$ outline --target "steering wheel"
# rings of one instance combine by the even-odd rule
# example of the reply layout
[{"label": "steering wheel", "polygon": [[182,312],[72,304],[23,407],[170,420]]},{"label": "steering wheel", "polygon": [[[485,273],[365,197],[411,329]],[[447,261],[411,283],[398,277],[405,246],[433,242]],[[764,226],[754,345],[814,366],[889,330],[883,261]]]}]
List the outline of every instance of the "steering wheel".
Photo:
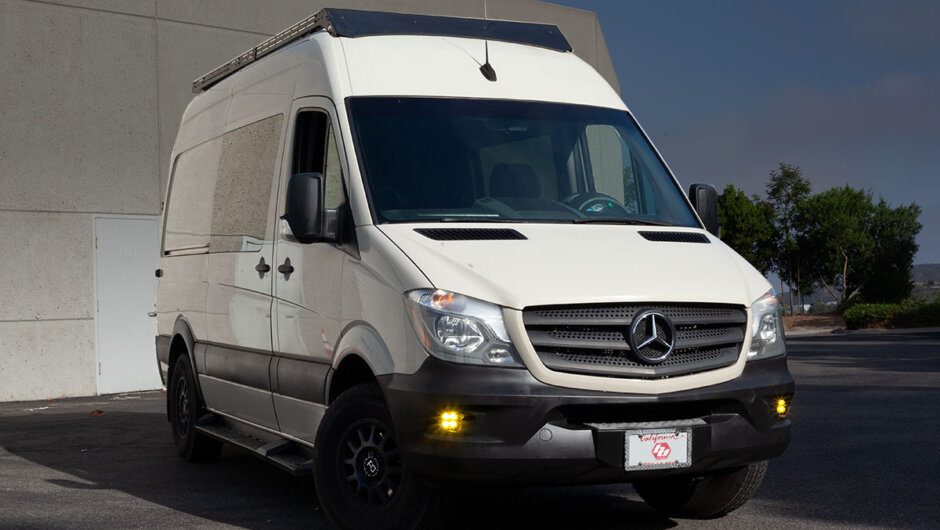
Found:
[{"label": "steering wheel", "polygon": [[606,194],[598,192],[586,192],[572,195],[566,198],[563,203],[589,216],[614,215],[618,217],[623,217],[630,216],[624,205],[614,198]]}]

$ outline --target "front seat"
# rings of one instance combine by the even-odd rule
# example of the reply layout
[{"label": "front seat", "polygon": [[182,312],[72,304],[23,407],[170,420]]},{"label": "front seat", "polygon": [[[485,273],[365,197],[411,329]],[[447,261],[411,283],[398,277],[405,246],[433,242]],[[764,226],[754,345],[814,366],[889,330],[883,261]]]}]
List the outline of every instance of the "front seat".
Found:
[{"label": "front seat", "polygon": [[539,179],[532,167],[527,164],[511,163],[501,163],[494,166],[490,179],[490,196],[497,198],[538,198],[541,192]]}]

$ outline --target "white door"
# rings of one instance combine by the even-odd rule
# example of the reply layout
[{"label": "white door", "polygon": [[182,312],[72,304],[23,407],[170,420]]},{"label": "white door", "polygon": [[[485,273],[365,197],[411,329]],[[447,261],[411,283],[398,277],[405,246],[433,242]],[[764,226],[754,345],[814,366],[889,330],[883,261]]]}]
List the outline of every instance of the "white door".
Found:
[{"label": "white door", "polygon": [[154,272],[158,263],[159,227],[158,218],[100,218],[95,218],[95,263],[96,315],[98,369],[97,388],[100,394],[156,389],[162,387],[155,355],[156,319],[148,315],[155,310],[156,281]]}]

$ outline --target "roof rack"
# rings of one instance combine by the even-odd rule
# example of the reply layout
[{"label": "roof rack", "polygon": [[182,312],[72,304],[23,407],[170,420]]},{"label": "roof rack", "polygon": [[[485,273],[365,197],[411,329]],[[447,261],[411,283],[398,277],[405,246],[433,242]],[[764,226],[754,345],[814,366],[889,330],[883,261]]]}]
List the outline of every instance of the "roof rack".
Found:
[{"label": "roof rack", "polygon": [[323,30],[335,37],[358,37],[384,35],[420,35],[461,37],[494,40],[536,46],[568,53],[573,49],[556,25],[507,21],[378,12],[344,9],[325,8],[293,25],[193,81],[193,93],[201,92],[255,61],[308,35]]}]

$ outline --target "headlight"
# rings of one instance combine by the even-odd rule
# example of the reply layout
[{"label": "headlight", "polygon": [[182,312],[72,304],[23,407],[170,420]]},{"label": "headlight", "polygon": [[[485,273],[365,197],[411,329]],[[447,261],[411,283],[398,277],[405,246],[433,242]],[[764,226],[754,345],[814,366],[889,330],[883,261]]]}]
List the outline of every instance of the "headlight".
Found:
[{"label": "headlight", "polygon": [[410,317],[420,340],[428,352],[438,358],[449,361],[470,364],[510,367],[523,367],[512,345],[502,317],[502,311],[499,306],[447,291],[422,289],[406,293],[405,299]]},{"label": "headlight", "polygon": [[752,318],[751,341],[750,349],[748,353],[748,360],[774,357],[786,354],[782,321],[780,314],[778,300],[772,290],[752,304],[751,309]]}]

